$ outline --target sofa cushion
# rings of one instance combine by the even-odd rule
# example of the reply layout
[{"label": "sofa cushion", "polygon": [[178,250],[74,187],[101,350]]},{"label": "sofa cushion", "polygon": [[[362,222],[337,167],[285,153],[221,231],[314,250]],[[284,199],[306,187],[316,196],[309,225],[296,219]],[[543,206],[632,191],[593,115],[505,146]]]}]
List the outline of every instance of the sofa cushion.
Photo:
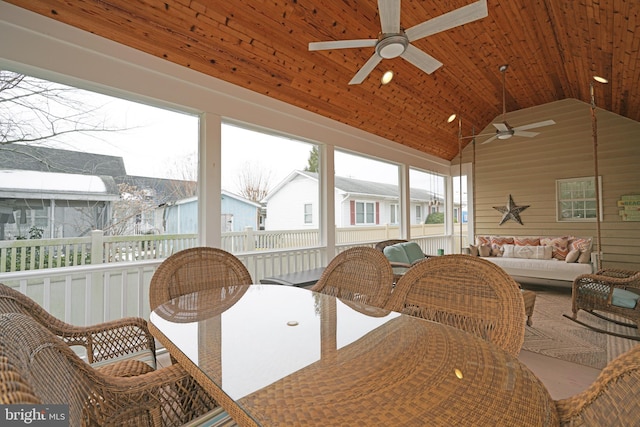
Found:
[{"label": "sofa cushion", "polygon": [[573,263],[577,261],[580,255],[580,250],[578,249],[574,249],[570,250],[566,257],[565,261],[568,263]]},{"label": "sofa cushion", "polygon": [[415,242],[407,242],[399,244],[404,250],[408,258],[410,263],[412,264],[425,258],[425,256],[422,250],[419,245]]},{"label": "sofa cushion", "polygon": [[384,254],[390,262],[393,262],[407,264],[411,264],[411,263],[403,247],[398,244],[387,246],[382,250]]},{"label": "sofa cushion", "polygon": [[491,246],[486,244],[482,245],[481,244],[478,248],[479,252],[479,256],[483,257],[487,257],[491,256]]},{"label": "sofa cushion", "polygon": [[503,252],[503,257],[510,258],[540,259],[544,260],[548,260],[552,258],[552,248],[545,246],[533,246],[525,245],[527,246],[510,245],[508,244],[503,246],[504,254]]},{"label": "sofa cushion", "polygon": [[630,291],[624,289],[616,288],[613,290],[612,301],[612,305],[623,308],[628,308],[632,309],[636,307],[640,295]]},{"label": "sofa cushion", "polygon": [[572,250],[578,249],[580,252],[577,262],[582,263],[589,263],[591,260],[592,242],[592,238],[587,238],[571,237],[569,240],[569,249]]},{"label": "sofa cushion", "polygon": [[544,246],[552,246],[552,257],[559,260],[565,260],[567,255],[569,251],[568,244],[568,237],[545,237],[540,239],[540,244]]},{"label": "sofa cushion", "polygon": [[509,244],[515,243],[513,237],[497,236],[491,236],[490,243],[492,251],[491,256],[503,256],[503,246]]},{"label": "sofa cushion", "polygon": [[540,246],[540,238],[538,237],[514,237],[514,244],[518,246]]},{"label": "sofa cushion", "polygon": [[479,256],[479,250],[478,246],[474,245],[471,245],[469,246],[470,250],[470,255],[475,256]]}]

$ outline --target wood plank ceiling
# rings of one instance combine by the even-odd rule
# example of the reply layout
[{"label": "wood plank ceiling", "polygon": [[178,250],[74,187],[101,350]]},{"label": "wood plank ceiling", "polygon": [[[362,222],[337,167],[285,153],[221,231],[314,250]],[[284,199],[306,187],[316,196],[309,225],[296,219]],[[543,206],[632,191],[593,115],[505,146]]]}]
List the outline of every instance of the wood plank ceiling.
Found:
[{"label": "wood plank ceiling", "polygon": [[[470,135],[472,126],[481,130],[502,113],[502,75],[498,69],[501,64],[510,64],[506,76],[506,104],[507,112],[568,98],[589,102],[590,77],[595,74],[607,77],[611,83],[597,87],[598,106],[640,122],[640,25],[638,0],[488,0],[488,17],[412,42],[416,46],[445,64],[429,76],[402,58],[384,59],[361,85],[348,85],[349,81],[373,53],[373,47],[309,52],[307,43],[318,41],[377,38],[380,28],[376,0],[39,0],[6,0],[11,3],[156,56],[378,135],[443,159],[452,160],[458,153],[457,126],[445,121],[453,111],[463,116],[463,134]],[[473,2],[469,0],[401,0],[401,26],[407,28]],[[388,69],[395,71],[395,79],[388,86],[380,83],[381,74]]]}]

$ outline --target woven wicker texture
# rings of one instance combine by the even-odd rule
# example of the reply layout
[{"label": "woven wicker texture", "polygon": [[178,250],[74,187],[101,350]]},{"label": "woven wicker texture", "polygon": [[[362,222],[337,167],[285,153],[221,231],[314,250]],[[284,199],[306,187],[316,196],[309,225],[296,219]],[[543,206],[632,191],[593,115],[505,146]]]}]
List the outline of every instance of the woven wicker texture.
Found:
[{"label": "woven wicker texture", "polygon": [[[482,426],[552,426],[558,423],[555,407],[546,389],[532,373],[506,352],[452,328],[425,322],[406,316],[390,320],[385,326],[374,330],[357,341],[330,354],[324,354],[321,360],[243,398],[239,402],[264,426]],[[462,380],[455,375],[456,368],[461,374]]]},{"label": "woven wicker texture", "polygon": [[[197,360],[184,354],[161,330],[180,341],[193,327],[184,325],[185,334],[181,333],[182,324],[154,323],[156,316],[152,315],[150,328],[183,366],[212,394],[240,425],[247,426],[454,426],[535,426],[558,425],[555,405],[544,386],[529,369],[512,355],[490,343],[451,327],[405,315],[392,317],[345,345],[339,345],[339,331],[359,330],[373,319],[340,315],[346,309],[331,295],[315,294],[309,296],[315,302],[308,307],[320,321],[319,359],[312,359],[299,368],[249,394],[238,396],[235,402],[223,390],[232,391],[234,378],[224,379],[223,353],[227,360],[234,359],[234,353],[223,352],[223,340],[225,325],[220,316],[200,320],[197,325],[199,350]],[[268,314],[269,319],[286,319],[300,307],[295,296],[309,291],[285,286],[247,286],[250,293],[263,293],[268,301],[272,290],[277,290],[284,302],[281,308]],[[261,345],[265,355],[280,349],[282,337],[290,333],[289,326],[274,329]],[[388,312],[349,301],[349,306],[362,313],[379,317]],[[199,303],[206,309],[210,291],[200,291]],[[238,303],[234,308],[247,311],[242,317],[249,316],[255,308]],[[240,345],[234,350],[243,353],[247,347]],[[250,349],[256,342],[251,338],[247,343]],[[456,368],[462,377],[456,376]]]},{"label": "woven wicker texture", "polygon": [[195,247],[178,252],[165,259],[159,266],[151,279],[149,295],[151,310],[153,310],[161,304],[179,296],[201,290],[215,288],[225,288],[235,285],[252,284],[252,279],[249,272],[239,259],[233,255],[221,249],[208,247]]},{"label": "woven wicker texture", "polygon": [[322,274],[319,280],[310,290],[335,296],[341,299],[354,301],[377,307],[383,307],[391,294],[393,283],[393,273],[390,263],[381,252],[369,247],[354,247],[346,250],[334,257]]},{"label": "woven wicker texture", "polygon": [[614,314],[630,320],[640,327],[640,303],[633,308],[625,308],[612,305],[612,298],[614,289],[634,289],[640,293],[640,271],[632,271],[608,269],[598,271],[594,274],[586,274],[578,276],[573,282],[572,295],[572,318],[576,320],[578,311],[582,309],[586,311],[596,310],[600,312]]},{"label": "woven wicker texture", "polygon": [[[151,364],[156,367],[155,352],[155,341],[147,326],[147,322],[143,318],[130,317],[90,326],[76,326],[68,324],[51,315],[33,300],[18,291],[0,283],[0,313],[22,313],[30,316],[60,338],[70,346],[81,346],[85,348],[88,362],[92,363],[121,360],[125,358],[139,358],[151,359]],[[125,365],[115,370],[121,370],[126,366],[133,365]]]},{"label": "woven wicker texture", "polygon": [[461,329],[494,343],[514,355],[519,353],[524,339],[525,327],[524,323],[525,313],[524,303],[519,286],[506,272],[496,265],[480,258],[467,255],[445,255],[426,259],[416,264],[404,274],[397,284],[386,308],[392,310],[435,321]]},{"label": "woven wicker texture", "polygon": [[101,373],[82,361],[67,345],[31,317],[23,314],[10,313],[0,315],[0,399],[2,404],[34,403],[53,404],[69,404],[70,426],[174,426],[181,425],[209,411],[218,405],[178,364],[133,377],[114,377]]},{"label": "woven wicker texture", "polygon": [[574,396],[556,402],[559,417],[562,426],[590,426],[627,427],[640,425],[640,344],[633,348],[612,361],[603,369],[594,383],[584,391]]}]

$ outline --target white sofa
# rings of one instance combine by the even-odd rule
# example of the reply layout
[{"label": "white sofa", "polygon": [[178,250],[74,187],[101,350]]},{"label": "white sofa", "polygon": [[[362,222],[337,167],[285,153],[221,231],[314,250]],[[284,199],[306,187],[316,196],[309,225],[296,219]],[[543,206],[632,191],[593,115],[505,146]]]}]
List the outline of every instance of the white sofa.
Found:
[{"label": "white sofa", "polygon": [[567,236],[477,236],[475,245],[471,246],[471,253],[482,257],[501,267],[518,282],[545,285],[571,286],[573,281],[578,275],[594,273],[591,249],[591,239],[587,238]]}]

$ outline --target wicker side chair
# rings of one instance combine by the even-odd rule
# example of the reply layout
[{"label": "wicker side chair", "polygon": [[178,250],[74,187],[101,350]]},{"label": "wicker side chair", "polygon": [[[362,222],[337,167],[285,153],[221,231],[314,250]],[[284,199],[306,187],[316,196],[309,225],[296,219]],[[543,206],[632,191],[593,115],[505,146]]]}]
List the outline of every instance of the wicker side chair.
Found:
[{"label": "wicker side chair", "polygon": [[616,426],[623,427],[640,425],[640,344],[610,362],[600,373],[592,385],[582,392],[568,398],[555,401],[561,426]]},{"label": "wicker side chair", "polygon": [[500,267],[486,260],[468,255],[455,254],[428,258],[409,269],[398,282],[385,308],[442,323],[461,329],[494,343],[514,355],[518,356],[524,340],[525,327],[524,323],[525,313],[524,301],[518,284]]},{"label": "wicker side chair", "polygon": [[[577,319],[578,311],[582,310],[603,319],[637,329],[640,325],[640,284],[640,271],[633,271],[609,269],[605,269],[592,274],[583,274],[574,279],[572,290],[572,315],[568,318],[595,331],[638,340],[638,336],[614,333],[588,324]],[[620,322],[609,318],[606,314],[616,315],[628,319],[633,323]]]},{"label": "wicker side chair", "polygon": [[180,365],[174,365],[133,377],[115,377],[101,373],[82,361],[69,347],[30,316],[19,313],[0,314],[0,403],[7,404],[37,403],[42,404],[69,404],[69,425],[76,426],[178,426],[208,415],[228,417],[217,404]]},{"label": "wicker side chair", "polygon": [[157,368],[155,340],[148,328],[146,320],[136,317],[130,317],[89,326],[75,326],[64,322],[49,313],[35,301],[17,290],[0,283],[0,313],[23,313],[33,318],[70,346],[83,346],[86,352],[87,362],[97,368],[104,369],[112,374],[125,376],[148,372],[146,365],[153,369]]},{"label": "wicker side chair", "polygon": [[393,272],[390,264],[384,255],[379,251],[369,247],[351,247],[333,258],[322,274],[318,282],[310,289],[314,291],[335,296],[342,299],[382,308],[389,297],[393,288]]},{"label": "wicker side chair", "polygon": [[221,289],[236,285],[245,285],[253,283],[250,273],[240,260],[232,254],[221,249],[209,247],[197,247],[180,251],[165,259],[156,270],[151,280],[149,298],[151,310],[174,298],[201,290],[219,288]]}]

